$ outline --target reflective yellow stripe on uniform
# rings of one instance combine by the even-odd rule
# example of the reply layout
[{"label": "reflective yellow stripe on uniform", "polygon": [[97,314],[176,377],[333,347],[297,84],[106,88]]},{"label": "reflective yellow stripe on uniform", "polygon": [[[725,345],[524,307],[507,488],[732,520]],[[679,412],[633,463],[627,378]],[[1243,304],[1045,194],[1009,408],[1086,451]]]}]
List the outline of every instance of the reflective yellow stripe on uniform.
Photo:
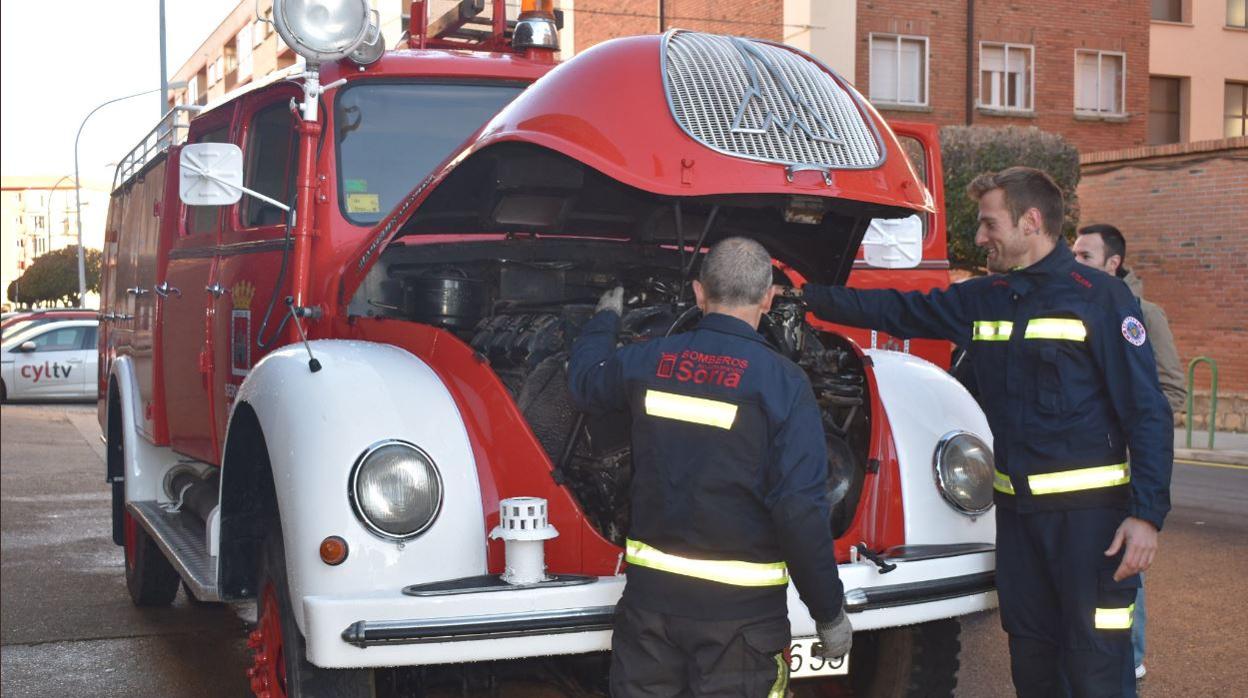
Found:
[{"label": "reflective yellow stripe on uniform", "polygon": [[1051,339],[1075,341],[1085,341],[1087,334],[1086,326],[1079,319],[1059,318],[1033,318],[1028,321],[1024,334],[1024,339]]},{"label": "reflective yellow stripe on uniform", "polygon": [[[1049,473],[1030,475],[1027,479],[1032,495],[1064,493],[1122,485],[1130,482],[1129,466],[1125,463],[1112,465]],[[1014,495],[1015,491],[1009,476],[999,471],[994,471],[993,489],[1003,493]]]},{"label": "reflective yellow stripe on uniform", "polygon": [[972,339],[978,341],[1008,341],[1013,330],[1013,323],[1009,321],[975,321],[973,324],[973,334]]},{"label": "reflective yellow stripe on uniform", "polygon": [[784,658],[783,653],[779,653],[774,656],[777,664],[777,677],[766,698],[787,698],[788,694],[789,676],[789,668]]},{"label": "reflective yellow stripe on uniform", "polygon": [[644,407],[647,415],[677,420],[727,429],[732,428],[738,408],[736,404],[648,389],[645,396]]},{"label": "reflective yellow stripe on uniform", "polygon": [[1032,494],[1038,495],[1071,492],[1115,486],[1129,483],[1130,475],[1127,463],[1121,463],[1112,465],[1050,473],[1030,475],[1028,481]]},{"label": "reflective yellow stripe on uniform", "polygon": [[1016,494],[1009,477],[1003,473],[994,470],[994,479],[993,486],[995,490],[1008,494],[1013,495]]},{"label": "reflective yellow stripe on uniform", "polygon": [[1133,623],[1134,603],[1125,608],[1096,608],[1094,616],[1094,628],[1099,629],[1118,630],[1131,628]]},{"label": "reflective yellow stripe on uniform", "polygon": [[644,543],[628,539],[626,543],[626,561],[631,564],[672,573],[738,586],[761,586],[784,585],[790,581],[785,562],[767,563],[756,563],[727,560],[701,560],[680,557],[666,553]]}]

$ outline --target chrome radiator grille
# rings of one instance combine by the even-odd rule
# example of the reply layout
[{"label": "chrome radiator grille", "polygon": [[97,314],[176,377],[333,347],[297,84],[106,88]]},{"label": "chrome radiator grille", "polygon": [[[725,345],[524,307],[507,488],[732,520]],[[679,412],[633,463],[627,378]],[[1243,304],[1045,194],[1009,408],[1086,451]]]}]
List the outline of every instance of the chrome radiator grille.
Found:
[{"label": "chrome radiator grille", "polygon": [[709,147],[733,156],[790,165],[812,165],[830,169],[868,168],[878,165],[882,155],[872,126],[865,121],[853,98],[820,66],[798,52],[765,43],[733,37],[678,31],[665,36],[663,62],[666,95],[675,120],[690,136]]}]

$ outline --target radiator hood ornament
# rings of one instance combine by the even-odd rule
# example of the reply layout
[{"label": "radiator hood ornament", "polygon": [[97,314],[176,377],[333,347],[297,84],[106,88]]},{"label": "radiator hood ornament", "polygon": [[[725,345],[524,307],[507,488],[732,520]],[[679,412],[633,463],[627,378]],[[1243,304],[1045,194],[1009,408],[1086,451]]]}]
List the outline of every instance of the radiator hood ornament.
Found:
[{"label": "radiator hood ornament", "polygon": [[[780,65],[752,42],[736,37],[731,37],[732,44],[741,55],[750,83],[732,123],[732,133],[765,134],[773,126],[788,136],[794,136],[794,129],[798,128],[810,139],[844,146],[844,140],[836,135],[836,130],[807,99],[798,93]],[[760,66],[766,71],[767,78],[776,89],[767,90],[764,86]],[[748,122],[758,126],[746,126]]]}]

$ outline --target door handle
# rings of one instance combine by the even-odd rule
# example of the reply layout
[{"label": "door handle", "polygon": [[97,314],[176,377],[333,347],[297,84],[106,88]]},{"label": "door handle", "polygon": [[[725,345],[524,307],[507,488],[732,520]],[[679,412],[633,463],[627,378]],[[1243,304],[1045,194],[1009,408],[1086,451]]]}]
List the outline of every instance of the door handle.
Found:
[{"label": "door handle", "polygon": [[111,312],[105,312],[101,314],[100,319],[104,321],[111,321],[116,319],[116,314]]},{"label": "door handle", "polygon": [[122,313],[115,314],[113,319],[117,321],[128,321],[133,319],[133,315]]},{"label": "door handle", "polygon": [[219,283],[214,283],[205,287],[205,291],[210,294],[215,298],[219,298],[228,291]]},{"label": "door handle", "polygon": [[182,296],[180,289],[171,286],[165,281],[154,287],[156,294],[162,298],[168,298],[171,294],[179,298]]},{"label": "door handle", "polygon": [[141,297],[151,292],[147,288],[137,287],[126,288],[126,294],[137,296],[135,297]]},{"label": "door handle", "polygon": [[83,363],[83,359],[66,359],[67,363],[74,364],[79,364]]}]

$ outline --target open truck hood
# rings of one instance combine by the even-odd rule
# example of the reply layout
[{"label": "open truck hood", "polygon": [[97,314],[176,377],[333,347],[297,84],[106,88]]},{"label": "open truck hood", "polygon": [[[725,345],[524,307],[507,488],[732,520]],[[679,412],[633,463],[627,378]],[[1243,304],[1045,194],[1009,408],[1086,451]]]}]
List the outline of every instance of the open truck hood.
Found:
[{"label": "open truck hood", "polygon": [[416,187],[370,234],[344,271],[344,293],[348,298],[384,246],[434,234],[474,235],[583,236],[650,245],[711,243],[728,235],[750,235],[809,280],[843,284],[867,225],[872,218],[898,218],[933,209],[932,197],[915,174],[890,128],[861,95],[813,57],[781,44],[676,30],[661,36],[642,36],[607,41],[567,61],[538,80],[493,119],[462,149]]}]

